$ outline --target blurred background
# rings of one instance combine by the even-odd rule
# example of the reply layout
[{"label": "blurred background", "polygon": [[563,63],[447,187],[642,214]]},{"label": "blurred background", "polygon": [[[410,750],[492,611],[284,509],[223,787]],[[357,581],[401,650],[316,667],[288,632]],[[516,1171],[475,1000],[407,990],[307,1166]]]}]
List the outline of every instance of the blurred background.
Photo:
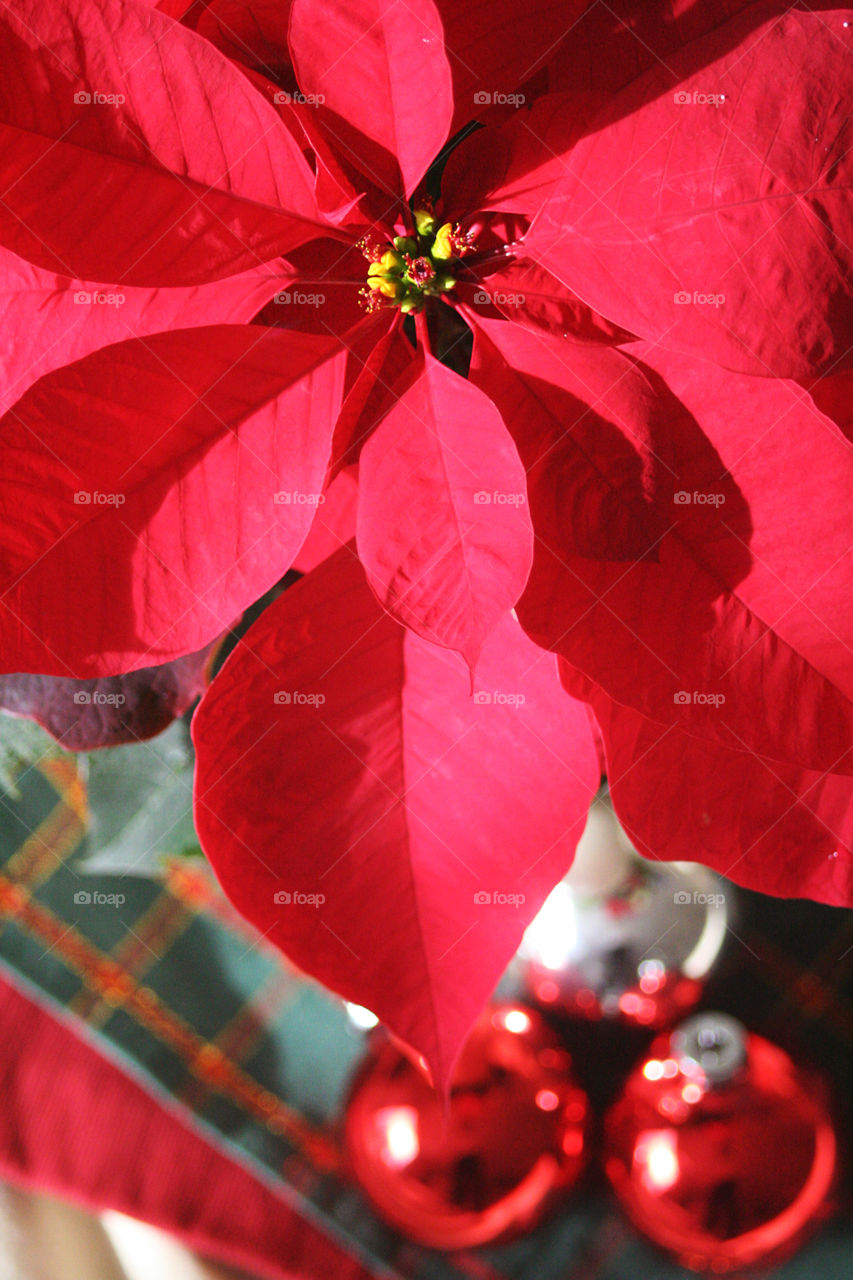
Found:
[{"label": "blurred background", "polygon": [[45,736],[5,738],[0,818],[0,1277],[138,1278],[392,1276],[423,1280],[637,1280],[678,1280],[695,1273],[848,1280],[853,1273],[849,1166],[853,1040],[853,916],[845,911],[745,892],[693,864],[654,864],[637,858],[601,792],[571,872],[534,922],[457,1068],[447,1118],[422,1072],[366,1011],[343,1003],[293,969],[234,913],[217,887],[186,822],[193,764],[183,721],[149,744],[85,757],[59,751]]}]

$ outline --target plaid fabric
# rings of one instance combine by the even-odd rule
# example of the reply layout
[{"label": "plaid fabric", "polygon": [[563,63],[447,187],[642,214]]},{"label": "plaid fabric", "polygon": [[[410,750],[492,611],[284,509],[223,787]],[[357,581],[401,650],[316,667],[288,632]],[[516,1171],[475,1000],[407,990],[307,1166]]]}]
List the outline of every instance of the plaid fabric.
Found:
[{"label": "plaid fabric", "polygon": [[[376,1220],[346,1175],[339,1140],[339,1122],[348,1081],[363,1048],[337,1001],[293,972],[230,909],[204,866],[175,860],[159,881],[84,873],[78,856],[86,828],[85,791],[72,760],[46,760],[20,777],[20,801],[0,797],[0,962],[9,976],[40,1000],[73,1015],[101,1052],[131,1072],[156,1097],[168,1096],[207,1139],[271,1184],[288,1187],[299,1208],[378,1273],[422,1280],[678,1280],[686,1274],[639,1240],[616,1211],[594,1171],[565,1210],[527,1238],[503,1248],[445,1257],[409,1244]],[[853,1042],[853,916],[846,912],[743,894],[726,956],[704,1004],[723,1008],[833,1075],[839,1087],[841,1129],[853,1133],[853,1100],[849,1096]],[[648,1043],[648,1035],[616,1027],[569,1024],[562,1027],[594,1102],[601,1108],[617,1093],[626,1072]],[[853,1273],[853,1224],[841,1212],[800,1255],[772,1273],[781,1280],[848,1280]]]}]

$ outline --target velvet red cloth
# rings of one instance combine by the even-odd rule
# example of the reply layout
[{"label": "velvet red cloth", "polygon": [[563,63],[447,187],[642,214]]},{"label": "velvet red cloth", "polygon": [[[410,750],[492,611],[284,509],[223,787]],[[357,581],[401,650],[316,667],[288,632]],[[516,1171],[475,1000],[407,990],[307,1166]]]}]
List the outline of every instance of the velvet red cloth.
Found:
[{"label": "velvet red cloth", "polygon": [[47,1192],[96,1211],[113,1209],[167,1230],[193,1250],[273,1280],[369,1280],[370,1273],[256,1178],[212,1146],[71,1029],[0,976],[0,1177],[21,1186]]}]

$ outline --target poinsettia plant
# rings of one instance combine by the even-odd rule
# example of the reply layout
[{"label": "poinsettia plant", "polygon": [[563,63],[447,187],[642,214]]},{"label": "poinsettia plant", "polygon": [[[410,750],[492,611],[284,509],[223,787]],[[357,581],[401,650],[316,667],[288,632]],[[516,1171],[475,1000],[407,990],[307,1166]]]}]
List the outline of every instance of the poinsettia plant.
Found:
[{"label": "poinsettia plant", "polygon": [[8,0],[1,9],[0,236],[6,300],[2,362],[1,702],[79,749],[147,737],[184,710],[206,683],[217,639],[293,567],[305,575],[263,610],[206,689],[194,718],[196,827],[205,852],[237,907],[305,970],[381,1017],[447,1078],[457,1049],[547,893],[566,871],[604,769],[621,822],[643,854],[703,861],[752,888],[844,904],[853,898],[850,380],[853,363],[852,11],[772,0],[617,1],[609,6],[550,0],[205,0]]}]

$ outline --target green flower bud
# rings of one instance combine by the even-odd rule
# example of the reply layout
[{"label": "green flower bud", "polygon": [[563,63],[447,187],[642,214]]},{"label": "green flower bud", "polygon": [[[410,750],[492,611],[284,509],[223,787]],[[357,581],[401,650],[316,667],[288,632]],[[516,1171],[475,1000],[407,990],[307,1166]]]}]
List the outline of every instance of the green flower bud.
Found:
[{"label": "green flower bud", "polygon": [[431,252],[434,259],[441,260],[449,260],[453,255],[452,237],[453,231],[452,223],[444,223],[436,233],[434,242]]},{"label": "green flower bud", "polygon": [[433,213],[428,210],[421,209],[413,211],[413,216],[417,230],[419,235],[425,237],[433,233],[436,223]]}]

